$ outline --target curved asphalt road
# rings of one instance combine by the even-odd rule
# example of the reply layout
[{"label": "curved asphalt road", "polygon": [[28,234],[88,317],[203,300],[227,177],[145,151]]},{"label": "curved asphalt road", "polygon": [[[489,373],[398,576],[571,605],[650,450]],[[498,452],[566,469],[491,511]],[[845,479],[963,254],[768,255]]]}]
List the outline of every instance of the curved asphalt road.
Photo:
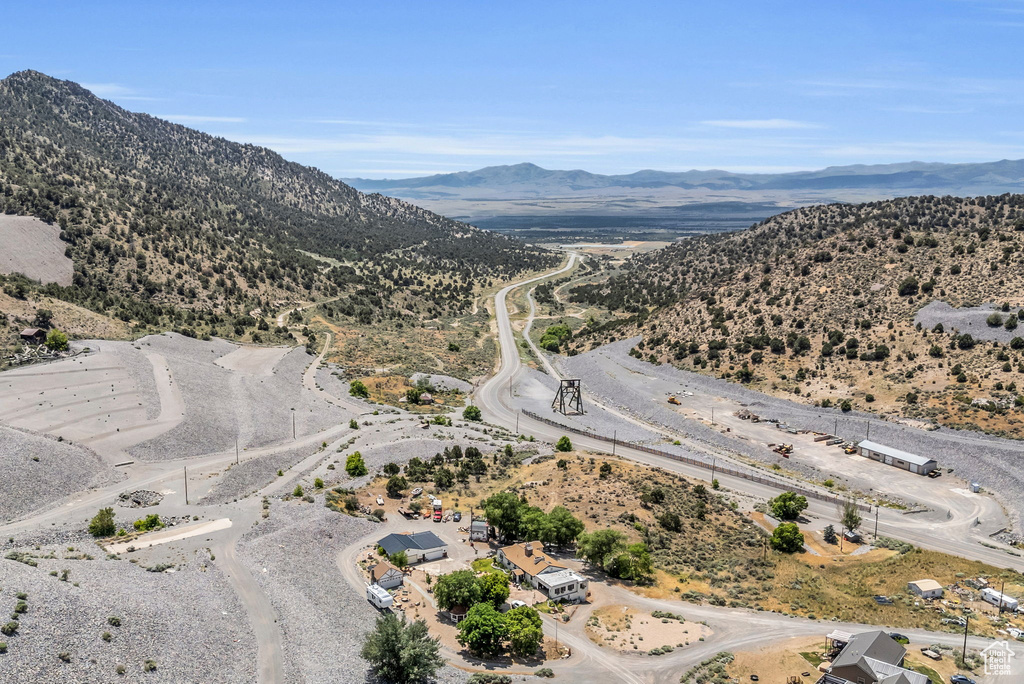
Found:
[{"label": "curved asphalt road", "polygon": [[[980,509],[970,505],[950,511],[950,518],[908,516],[890,509],[881,509],[879,513],[878,533],[915,544],[921,547],[988,563],[997,567],[1024,571],[1024,558],[1012,555],[1001,548],[983,547],[979,540],[970,538],[973,522]],[[512,290],[570,270],[578,256],[572,253],[566,266],[550,273],[506,286],[495,295],[495,309],[501,353],[499,371],[477,390],[475,402],[484,412],[487,420],[514,430],[518,420],[519,432],[553,443],[564,434],[563,430],[520,414],[507,403],[510,382],[517,378],[523,367],[519,355],[506,303],[507,297]],[[620,445],[614,450],[617,455],[639,462],[704,480],[708,479],[708,470],[659,457]],[[740,478],[718,474],[718,478],[724,487],[765,499],[773,497],[780,492],[777,488]],[[572,439],[574,444],[589,451],[610,453],[609,444],[574,433]],[[835,518],[834,506],[826,502],[810,499],[807,515],[825,518]],[[865,519],[865,529],[874,528],[874,521]],[[554,370],[545,362],[549,372]]]}]

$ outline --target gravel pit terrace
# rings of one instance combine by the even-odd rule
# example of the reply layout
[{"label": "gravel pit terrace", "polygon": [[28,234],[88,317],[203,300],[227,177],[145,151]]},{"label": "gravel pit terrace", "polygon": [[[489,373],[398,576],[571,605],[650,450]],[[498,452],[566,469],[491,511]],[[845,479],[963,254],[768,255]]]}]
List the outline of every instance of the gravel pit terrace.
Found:
[{"label": "gravel pit terrace", "polygon": [[[641,338],[633,338],[614,343],[580,355],[558,360],[568,376],[583,378],[585,390],[616,406],[621,406],[636,416],[687,434],[693,433],[723,447],[737,450],[746,443],[689,420],[653,401],[643,386],[645,377],[663,380],[692,391],[725,398],[744,404],[764,419],[779,419],[798,429],[832,433],[838,423],[837,436],[856,442],[865,438],[869,422],[871,439],[898,449],[935,458],[942,468],[953,468],[959,477],[980,483],[998,496],[1008,511],[1016,532],[1020,534],[1024,503],[1024,443],[985,435],[942,428],[926,431],[887,421],[873,415],[856,411],[844,413],[837,408],[821,408],[768,396],[727,381],[684,371],[666,364],[658,366],[629,356],[628,352]],[[619,366],[627,372],[613,377],[606,370]]]}]

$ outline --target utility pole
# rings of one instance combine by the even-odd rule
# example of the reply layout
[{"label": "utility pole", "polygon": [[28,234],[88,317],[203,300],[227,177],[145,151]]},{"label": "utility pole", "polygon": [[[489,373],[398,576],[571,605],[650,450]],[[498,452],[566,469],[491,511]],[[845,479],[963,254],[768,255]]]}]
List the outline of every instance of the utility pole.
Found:
[{"label": "utility pole", "polygon": [[878,521],[879,511],[879,507],[876,503],[875,512],[875,518],[874,537],[877,541],[878,536],[877,531],[878,533]]},{"label": "utility pole", "polygon": [[833,434],[835,436],[837,436],[838,430],[838,417],[836,417],[835,420],[835,424]]},{"label": "utility pole", "polygon": [[617,431],[613,430],[613,450],[612,454],[614,457],[616,452],[617,438]]},{"label": "utility pole", "polygon": [[715,424],[714,415],[714,408],[712,408],[711,411],[711,424],[713,425]]},{"label": "utility pole", "polygon": [[295,414],[294,412],[292,413],[293,419],[293,440],[296,439],[296,425]]},{"label": "utility pole", "polygon": [[966,663],[967,647],[967,641],[970,616],[965,616],[964,637],[964,642],[963,649],[962,658]]},{"label": "utility pole", "polygon": [[999,604],[997,613],[1001,615],[1002,609],[1003,598],[1004,596],[1003,591],[1005,587],[1005,577],[1001,583]]},{"label": "utility pole", "polygon": [[716,463],[716,459],[717,458],[713,457],[712,466],[711,481],[712,485],[713,485],[715,478]]},{"label": "utility pole", "polygon": [[184,482],[185,502],[188,506],[188,501],[187,478],[187,467],[184,467]]},{"label": "utility pole", "polygon": [[237,435],[235,440],[236,452],[236,466],[239,462],[239,451],[238,440]]},{"label": "utility pole", "polygon": [[516,433],[517,437],[520,434],[519,429],[519,422],[521,411],[521,410],[516,412]]},{"label": "utility pole", "polygon": [[869,440],[870,438],[870,421],[868,421],[867,424],[866,439]]},{"label": "utility pole", "polygon": [[510,375],[508,384],[509,396],[511,399],[512,395],[512,378]]}]

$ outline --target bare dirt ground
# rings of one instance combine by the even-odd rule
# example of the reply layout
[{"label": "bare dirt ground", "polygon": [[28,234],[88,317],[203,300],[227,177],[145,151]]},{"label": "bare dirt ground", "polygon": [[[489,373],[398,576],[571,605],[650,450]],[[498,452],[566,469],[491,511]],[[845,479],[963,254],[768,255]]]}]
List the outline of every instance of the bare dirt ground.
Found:
[{"label": "bare dirt ground", "polygon": [[614,605],[597,609],[592,612],[586,630],[589,637],[596,643],[604,647],[626,652],[635,652],[642,653],[667,646],[682,647],[709,635],[711,630],[701,623],[683,621],[666,617],[654,617],[635,608],[625,605]]},{"label": "bare dirt ground", "polygon": [[63,286],[71,286],[73,273],[73,262],[65,254],[66,244],[59,239],[60,228],[32,217],[4,215],[0,215],[0,274],[20,273],[43,283],[56,283]]}]

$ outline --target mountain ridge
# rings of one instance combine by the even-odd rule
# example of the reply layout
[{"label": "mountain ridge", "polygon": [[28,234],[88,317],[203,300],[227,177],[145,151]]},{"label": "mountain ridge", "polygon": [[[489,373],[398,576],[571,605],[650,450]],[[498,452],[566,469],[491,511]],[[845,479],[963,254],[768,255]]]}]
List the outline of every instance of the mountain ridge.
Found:
[{"label": "mountain ridge", "polygon": [[58,225],[75,269],[72,287],[46,286],[40,292],[142,326],[187,324],[224,335],[241,327],[230,323],[242,312],[274,309],[274,302],[350,295],[347,308],[376,316],[405,317],[469,308],[474,287],[495,278],[504,278],[552,263],[555,258],[543,250],[447,218],[395,198],[362,193],[316,169],[291,162],[267,148],[232,142],[142,113],[131,112],[98,97],[80,85],[33,71],[20,71],[0,81],[0,212],[32,216]]},{"label": "mountain ridge", "polygon": [[[916,161],[887,164],[861,164],[827,167],[823,169],[772,174],[738,173],[715,169],[674,172],[646,169],[626,174],[597,174],[580,169],[566,170],[546,169],[530,162],[486,167],[476,170],[401,179],[348,178],[343,180],[359,190],[385,192],[451,187],[466,188],[490,188],[502,181],[504,190],[510,190],[509,181],[521,184],[520,190],[541,191],[623,188],[652,188],[665,187],[743,190],[801,190],[815,186],[814,179],[832,179],[829,184],[817,183],[818,187],[844,188],[847,182],[858,188],[889,189],[912,189],[926,194],[983,186],[990,190],[966,194],[996,194],[1024,188],[1024,160],[1004,159],[990,162],[968,163],[924,162]],[[871,183],[855,182],[853,178],[871,178]]]}]

